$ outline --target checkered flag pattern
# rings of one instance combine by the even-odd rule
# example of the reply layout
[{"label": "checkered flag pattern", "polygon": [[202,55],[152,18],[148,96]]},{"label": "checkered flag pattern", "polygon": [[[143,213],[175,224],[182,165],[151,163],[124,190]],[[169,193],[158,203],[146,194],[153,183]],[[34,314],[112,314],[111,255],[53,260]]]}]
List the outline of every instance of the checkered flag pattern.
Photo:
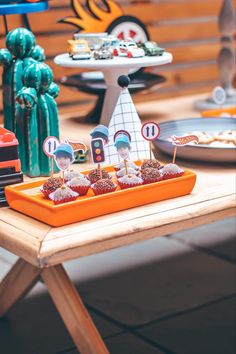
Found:
[{"label": "checkered flag pattern", "polygon": [[114,136],[117,131],[121,130],[125,130],[130,133],[131,139],[131,143],[130,160],[149,159],[150,154],[149,149],[149,143],[143,139],[141,132],[141,122],[129,92],[127,88],[124,88],[121,92],[116,105],[108,127],[109,131],[109,143],[105,147],[106,164],[116,164],[121,162],[122,160],[119,156],[116,149],[114,145]]}]

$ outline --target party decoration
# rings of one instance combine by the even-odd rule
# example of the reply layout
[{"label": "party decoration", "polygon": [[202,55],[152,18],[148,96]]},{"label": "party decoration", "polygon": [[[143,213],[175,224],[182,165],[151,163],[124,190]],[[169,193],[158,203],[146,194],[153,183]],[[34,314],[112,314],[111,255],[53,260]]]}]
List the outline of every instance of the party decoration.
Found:
[{"label": "party decoration", "polygon": [[131,147],[130,142],[131,144],[131,139],[130,135],[127,131],[121,130],[116,133],[114,137],[114,144],[120,157],[124,160],[124,164],[126,173],[128,176],[128,163],[130,152]]},{"label": "party decoration", "polygon": [[92,33],[95,32],[104,32],[108,27],[111,23],[113,21],[123,14],[123,12],[118,4],[111,0],[102,1],[107,9],[107,11],[98,6],[97,5],[94,0],[89,0],[85,6],[78,0],[71,0],[71,6],[76,16],[74,17],[71,16],[63,18],[58,22],[62,23],[66,23],[75,26],[81,30]]},{"label": "party decoration", "polygon": [[86,159],[88,152],[89,151],[87,146],[84,142],[80,141],[76,141],[68,140],[67,141],[72,147],[74,151],[75,161],[73,162],[78,163],[82,163],[86,161]]},{"label": "party decoration", "polygon": [[106,159],[108,164],[119,164],[122,160],[117,151],[113,141],[116,132],[121,130],[129,132],[131,138],[130,141],[130,160],[141,160],[146,159],[150,156],[149,149],[149,143],[143,139],[141,132],[141,122],[131,97],[129,92],[127,88],[129,84],[129,77],[123,75],[118,78],[118,83],[122,88],[121,92],[116,105],[113,113],[108,127],[109,131],[109,141],[105,148]]},{"label": "party decoration", "polygon": [[176,147],[174,148],[173,161],[173,165],[175,162],[177,150],[177,147],[180,146],[184,146],[192,142],[197,143],[199,142],[199,139],[197,135],[191,134],[192,135],[181,136],[183,137],[178,137],[174,135],[171,138],[172,144]]},{"label": "party decoration", "polygon": [[149,141],[150,159],[151,161],[152,159],[152,141],[157,139],[160,134],[160,129],[157,123],[153,122],[147,122],[142,125],[141,132],[142,135],[145,140]]},{"label": "party decoration", "polygon": [[61,171],[63,171],[67,170],[74,161],[74,151],[71,145],[67,143],[62,143],[58,145],[56,149],[53,153],[55,161],[58,167]]},{"label": "party decoration", "polygon": [[96,138],[91,140],[91,152],[93,163],[98,164],[98,171],[100,175],[101,180],[103,176],[102,177],[101,163],[105,161],[104,142],[102,138]]},{"label": "party decoration", "polygon": [[7,49],[0,49],[0,63],[3,67],[2,85],[3,87],[3,103],[4,123],[4,127],[14,132],[16,131],[15,104],[15,99],[18,92],[23,86],[22,77],[23,79],[24,70],[27,66],[36,61],[44,61],[45,57],[43,48],[39,46],[35,46],[36,41],[32,32],[24,28],[17,28],[8,33],[6,40],[6,45]]},{"label": "party decoration", "polygon": [[101,138],[91,139],[91,150],[93,163],[97,163],[99,164],[105,161],[104,144],[102,139]]},{"label": "party decoration", "polygon": [[53,75],[49,66],[43,63],[34,62],[24,70],[23,78],[24,86],[16,95],[16,125],[15,127],[16,135],[19,140],[19,148],[23,171],[30,176],[50,175],[51,169],[51,165],[49,160],[46,155],[42,153],[42,149],[43,143],[46,137],[51,136],[59,137],[58,114],[57,105],[54,98],[58,93],[58,87],[53,81]]},{"label": "party decoration", "polygon": [[107,127],[103,125],[100,124],[96,126],[90,134],[90,137],[91,135],[92,139],[101,138],[103,141],[105,146],[108,142],[109,138],[109,131]]},{"label": "party decoration", "polygon": [[51,163],[51,174],[53,177],[54,171],[54,152],[60,143],[58,139],[56,137],[50,136],[46,138],[43,143],[43,150],[46,156],[50,159]]}]

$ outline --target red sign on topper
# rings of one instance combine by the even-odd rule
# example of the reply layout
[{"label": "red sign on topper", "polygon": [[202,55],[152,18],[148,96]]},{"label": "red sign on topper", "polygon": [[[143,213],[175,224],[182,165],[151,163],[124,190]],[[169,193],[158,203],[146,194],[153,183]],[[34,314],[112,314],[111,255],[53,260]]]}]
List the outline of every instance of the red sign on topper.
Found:
[{"label": "red sign on topper", "polygon": [[143,124],[141,129],[141,133],[144,139],[148,141],[152,141],[157,139],[160,134],[160,128],[158,124],[154,122],[147,122]]},{"label": "red sign on topper", "polygon": [[46,155],[51,158],[54,158],[53,152],[55,151],[57,147],[60,143],[58,139],[57,138],[53,136],[50,136],[46,138],[43,143],[43,150]]}]

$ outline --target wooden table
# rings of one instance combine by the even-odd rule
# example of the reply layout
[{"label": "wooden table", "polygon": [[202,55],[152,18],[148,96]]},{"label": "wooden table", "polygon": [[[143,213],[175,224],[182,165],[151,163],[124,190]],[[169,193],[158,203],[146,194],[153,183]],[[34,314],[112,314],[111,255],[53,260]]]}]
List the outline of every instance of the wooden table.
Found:
[{"label": "wooden table", "polygon": [[[0,316],[4,316],[11,308],[36,282],[41,277],[45,283],[52,298],[78,350],[83,354],[103,354],[108,352],[79,295],[63,267],[63,262],[122,246],[206,224],[231,216],[235,215],[235,172],[233,166],[213,166],[186,163],[182,166],[195,170],[198,176],[196,186],[192,194],[187,196],[148,205],[70,225],[57,228],[53,228],[7,208],[1,208],[0,213],[0,246],[21,257],[0,284]],[[183,99],[159,103],[161,109],[178,109],[178,104],[183,108]],[[71,128],[76,124],[68,121],[66,126]],[[84,126],[82,132],[91,129]],[[159,153],[159,158],[164,158]]]}]

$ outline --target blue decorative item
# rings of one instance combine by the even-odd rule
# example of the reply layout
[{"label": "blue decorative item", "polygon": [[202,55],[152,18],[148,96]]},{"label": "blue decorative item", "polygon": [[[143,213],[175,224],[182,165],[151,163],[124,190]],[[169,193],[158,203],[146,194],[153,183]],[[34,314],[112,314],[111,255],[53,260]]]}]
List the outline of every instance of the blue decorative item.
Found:
[{"label": "blue decorative item", "polygon": [[0,15],[2,15],[4,19],[4,25],[6,34],[8,33],[8,29],[7,20],[6,16],[9,15],[15,14],[19,14],[23,16],[23,20],[25,24],[26,28],[30,30],[30,26],[29,21],[27,15],[29,13],[39,12],[43,11],[48,10],[49,6],[48,4],[48,0],[36,0],[33,2],[30,0],[14,0],[16,1],[10,0],[0,0]]}]

